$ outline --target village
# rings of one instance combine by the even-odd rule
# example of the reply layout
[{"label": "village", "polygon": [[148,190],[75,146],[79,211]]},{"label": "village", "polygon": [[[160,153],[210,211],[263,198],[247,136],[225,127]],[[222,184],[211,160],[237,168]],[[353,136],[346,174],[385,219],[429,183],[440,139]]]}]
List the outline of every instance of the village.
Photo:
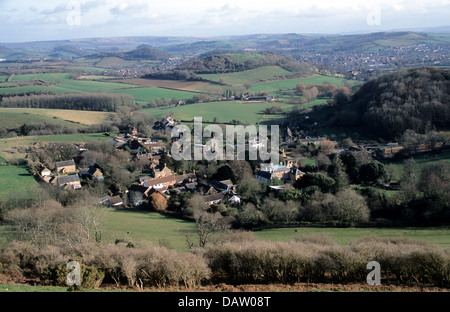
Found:
[{"label": "village", "polygon": [[[131,160],[139,161],[143,166],[143,170],[139,172],[138,177],[127,189],[120,192],[109,192],[97,200],[96,204],[118,207],[134,208],[139,207],[149,207],[152,198],[156,198],[162,203],[162,207],[166,207],[171,196],[186,192],[200,196],[204,204],[211,207],[221,203],[227,206],[238,206],[243,203],[239,186],[230,179],[219,180],[215,179],[208,179],[194,170],[190,172],[177,172],[160,159],[170,157],[170,146],[177,141],[173,137],[171,142],[140,137],[135,127],[131,126],[119,136],[114,136],[108,143],[112,145],[114,149],[128,152]],[[335,153],[340,154],[346,151],[368,151],[374,158],[383,159],[390,159],[405,149],[397,143],[389,143],[383,146],[353,144],[344,148],[340,147],[338,142],[332,141],[325,137],[309,137],[297,138],[292,135],[292,131],[288,127],[286,133],[282,136],[279,149],[280,157],[280,163],[259,163],[253,174],[256,181],[265,185],[274,190],[290,188],[305,175],[297,161],[299,155],[289,147],[301,145],[321,148],[328,153]],[[83,164],[77,164],[74,159],[67,159],[62,161],[55,162],[54,169],[44,166],[39,169],[37,175],[42,182],[69,191],[74,191],[78,190],[91,181],[105,181],[104,171],[97,163]],[[157,131],[169,131],[178,123],[172,117],[166,117],[154,124],[153,128]],[[257,142],[246,141],[247,148],[261,145]],[[77,151],[81,155],[88,150],[84,147],[77,146]],[[422,146],[418,149],[426,150],[427,146]],[[204,144],[196,148],[207,148]]]}]

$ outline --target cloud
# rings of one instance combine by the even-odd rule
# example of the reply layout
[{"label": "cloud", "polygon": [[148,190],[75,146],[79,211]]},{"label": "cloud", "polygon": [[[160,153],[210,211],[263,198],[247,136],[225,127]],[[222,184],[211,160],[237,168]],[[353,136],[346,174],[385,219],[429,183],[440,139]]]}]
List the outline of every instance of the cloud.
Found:
[{"label": "cloud", "polygon": [[148,10],[149,7],[147,3],[142,3],[130,4],[127,2],[123,2],[119,4],[110,9],[110,13],[114,15],[128,15],[139,14]]}]

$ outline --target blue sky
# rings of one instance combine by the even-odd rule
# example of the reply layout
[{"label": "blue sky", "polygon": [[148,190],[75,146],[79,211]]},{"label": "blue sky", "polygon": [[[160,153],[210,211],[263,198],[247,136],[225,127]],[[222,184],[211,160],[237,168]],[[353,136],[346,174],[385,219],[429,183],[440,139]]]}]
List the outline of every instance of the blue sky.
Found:
[{"label": "blue sky", "polygon": [[0,0],[0,42],[19,42],[100,37],[133,36],[207,36],[264,33],[342,33],[383,31],[401,29],[443,26],[450,24],[447,19],[450,14],[450,0],[343,0],[339,1],[323,0],[279,0],[275,1],[253,0],[230,1],[226,0],[182,0],[147,1],[141,0],[58,0],[54,1],[44,0]]}]

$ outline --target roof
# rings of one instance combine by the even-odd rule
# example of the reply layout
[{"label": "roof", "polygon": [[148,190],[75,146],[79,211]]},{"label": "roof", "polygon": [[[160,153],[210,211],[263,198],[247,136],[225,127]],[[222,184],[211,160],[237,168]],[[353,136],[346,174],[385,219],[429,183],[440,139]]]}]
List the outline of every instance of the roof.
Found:
[{"label": "roof", "polygon": [[203,196],[204,201],[207,202],[222,200],[224,198],[225,194],[221,193],[217,193],[215,194],[214,194]]},{"label": "roof", "polygon": [[67,160],[69,161],[64,161],[56,162],[55,165],[57,167],[74,166],[75,166],[75,164],[74,160]]},{"label": "roof", "polygon": [[155,179],[150,179],[146,181],[145,180],[145,184],[149,186],[149,187],[160,184],[161,183],[174,182],[175,184],[176,180],[174,175],[164,177]]},{"label": "roof", "polygon": [[256,175],[269,180],[272,178],[272,174],[270,172],[266,171],[258,171],[256,174]]},{"label": "roof", "polygon": [[121,197],[119,196],[112,196],[114,197],[110,197],[108,200],[112,205],[121,204],[123,203],[123,201]]},{"label": "roof", "polygon": [[60,184],[72,183],[76,182],[80,182],[78,175],[66,175],[68,176],[63,176],[57,177],[57,183]]}]

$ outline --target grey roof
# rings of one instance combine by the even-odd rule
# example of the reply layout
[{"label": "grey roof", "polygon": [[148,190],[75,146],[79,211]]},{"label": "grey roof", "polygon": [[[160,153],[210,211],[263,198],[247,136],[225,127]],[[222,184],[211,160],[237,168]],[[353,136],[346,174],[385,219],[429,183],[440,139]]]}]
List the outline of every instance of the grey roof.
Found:
[{"label": "grey roof", "polygon": [[69,175],[67,176],[63,176],[57,177],[57,181],[59,184],[63,184],[76,182],[80,182],[78,175]]},{"label": "grey roof", "polygon": [[75,164],[74,160],[67,160],[69,161],[64,161],[56,162],[55,165],[57,167],[70,166],[74,166]]}]

